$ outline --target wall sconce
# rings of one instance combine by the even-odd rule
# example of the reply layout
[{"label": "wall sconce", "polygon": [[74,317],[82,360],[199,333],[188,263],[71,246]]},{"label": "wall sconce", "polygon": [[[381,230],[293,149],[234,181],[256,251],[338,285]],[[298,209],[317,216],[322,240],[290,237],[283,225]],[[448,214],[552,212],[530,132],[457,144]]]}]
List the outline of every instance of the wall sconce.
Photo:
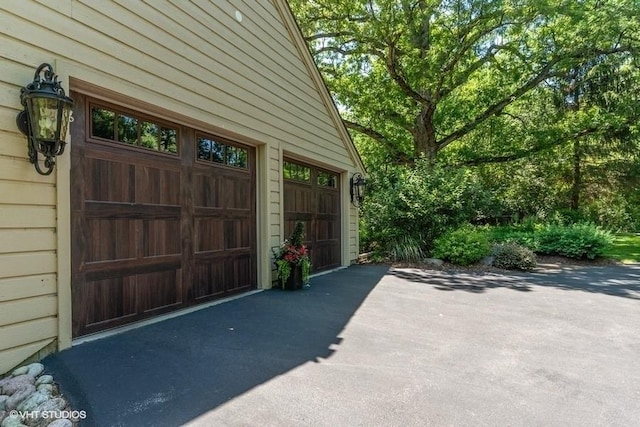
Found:
[{"label": "wall sconce", "polygon": [[[40,175],[50,175],[55,165],[55,157],[61,155],[64,151],[66,137],[72,113],[73,100],[66,95],[58,80],[51,64],[42,63],[36,70],[33,82],[27,85],[21,89],[20,100],[24,110],[17,115],[16,122],[18,129],[27,136],[28,144],[28,154],[30,162],[34,164],[35,168]],[[38,152],[44,156],[44,171],[40,166],[38,158]]]},{"label": "wall sconce", "polygon": [[365,190],[366,186],[366,181],[363,175],[359,173],[355,173],[351,178],[350,192],[351,194],[351,202],[356,206],[360,206],[364,199]]}]

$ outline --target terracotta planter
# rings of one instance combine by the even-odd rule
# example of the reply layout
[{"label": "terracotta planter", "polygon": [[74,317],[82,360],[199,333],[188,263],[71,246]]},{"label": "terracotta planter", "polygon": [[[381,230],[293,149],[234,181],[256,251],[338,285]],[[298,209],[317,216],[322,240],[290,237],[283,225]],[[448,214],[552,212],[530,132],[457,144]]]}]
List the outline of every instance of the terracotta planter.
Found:
[{"label": "terracotta planter", "polygon": [[285,290],[298,290],[303,288],[302,268],[298,265],[291,265],[291,273],[289,277],[285,283],[284,281],[283,288]]}]

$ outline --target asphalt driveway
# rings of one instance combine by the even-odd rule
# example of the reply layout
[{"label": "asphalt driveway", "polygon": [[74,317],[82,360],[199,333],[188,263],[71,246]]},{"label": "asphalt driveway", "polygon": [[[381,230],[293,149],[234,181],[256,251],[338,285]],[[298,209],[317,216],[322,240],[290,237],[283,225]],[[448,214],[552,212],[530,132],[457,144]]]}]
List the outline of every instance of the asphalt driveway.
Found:
[{"label": "asphalt driveway", "polygon": [[312,288],[299,292],[266,291],[73,348],[45,359],[45,367],[52,372],[76,410],[86,410],[89,417],[82,425],[113,426],[425,426],[503,426],[563,426],[640,425],[640,266],[572,268],[526,274],[474,274],[387,268],[379,266],[356,266],[312,279]]}]

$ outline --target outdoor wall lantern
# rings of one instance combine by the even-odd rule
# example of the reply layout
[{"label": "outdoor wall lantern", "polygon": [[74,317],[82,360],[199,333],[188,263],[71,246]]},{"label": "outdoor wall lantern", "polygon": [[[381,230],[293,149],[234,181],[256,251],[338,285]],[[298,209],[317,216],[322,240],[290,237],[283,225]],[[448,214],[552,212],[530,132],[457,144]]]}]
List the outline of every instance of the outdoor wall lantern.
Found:
[{"label": "outdoor wall lantern", "polygon": [[359,173],[355,173],[351,178],[351,186],[350,190],[351,196],[351,202],[356,206],[360,206],[364,199],[365,190],[366,186],[366,181],[363,175]]},{"label": "outdoor wall lantern", "polygon": [[[64,152],[66,135],[68,130],[72,112],[73,100],[66,95],[58,80],[53,68],[50,64],[43,63],[36,70],[33,82],[27,85],[21,89],[20,100],[24,110],[19,113],[16,119],[17,126],[21,132],[27,136],[28,150],[29,159],[39,174],[44,175],[51,174],[55,165],[55,157],[60,155]],[[44,169],[39,165],[38,152],[44,156]]]}]

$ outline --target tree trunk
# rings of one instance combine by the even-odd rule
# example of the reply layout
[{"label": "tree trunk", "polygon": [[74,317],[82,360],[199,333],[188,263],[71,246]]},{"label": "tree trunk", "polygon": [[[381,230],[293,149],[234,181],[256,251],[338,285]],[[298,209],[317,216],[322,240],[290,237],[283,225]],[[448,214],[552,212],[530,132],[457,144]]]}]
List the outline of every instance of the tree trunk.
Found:
[{"label": "tree trunk", "polygon": [[416,131],[414,135],[414,154],[416,158],[425,157],[428,161],[430,165],[434,165],[438,151],[438,147],[436,139],[436,134],[433,122],[433,116],[436,109],[431,106],[425,106],[416,119]]}]

